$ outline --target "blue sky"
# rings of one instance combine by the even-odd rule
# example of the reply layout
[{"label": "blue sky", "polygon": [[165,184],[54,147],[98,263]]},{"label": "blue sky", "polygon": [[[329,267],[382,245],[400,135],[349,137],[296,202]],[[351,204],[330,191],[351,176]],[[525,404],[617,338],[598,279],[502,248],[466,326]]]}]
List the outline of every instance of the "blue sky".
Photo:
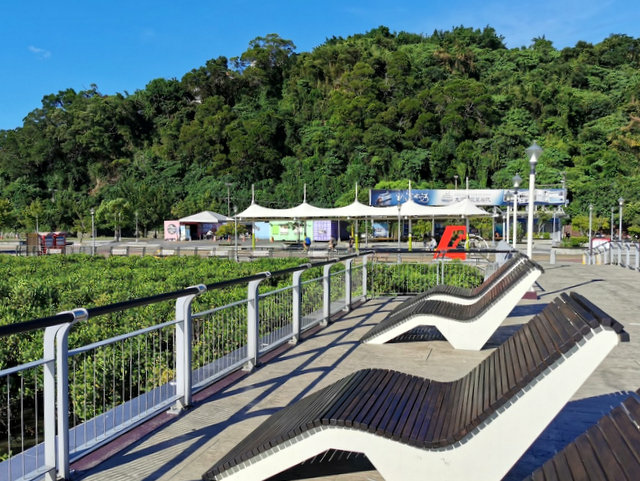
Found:
[{"label": "blue sky", "polygon": [[431,34],[435,29],[446,30],[458,25],[479,28],[489,25],[504,37],[508,47],[529,46],[532,38],[544,35],[557,48],[572,46],[579,40],[597,43],[613,33],[621,33],[640,38],[640,7],[637,0],[488,0],[483,2],[468,0],[360,0],[356,1],[260,0],[172,0],[82,1],[2,0],[0,7],[0,129],[10,129],[20,126],[24,117],[39,105],[43,96],[69,87],[78,91],[96,84],[101,93],[134,92],[156,77],[180,78],[187,72],[220,55],[231,57],[240,55],[254,37],[275,33],[294,42],[298,52],[310,50],[332,36],[346,36],[367,31],[380,25],[386,25],[393,31]]}]

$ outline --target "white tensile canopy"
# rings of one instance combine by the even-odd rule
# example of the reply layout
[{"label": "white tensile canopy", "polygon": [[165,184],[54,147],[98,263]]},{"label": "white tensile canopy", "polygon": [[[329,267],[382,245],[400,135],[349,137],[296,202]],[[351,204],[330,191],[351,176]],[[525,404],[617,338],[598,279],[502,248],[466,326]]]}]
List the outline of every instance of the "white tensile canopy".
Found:
[{"label": "white tensile canopy", "polygon": [[218,213],[210,211],[204,211],[185,217],[178,220],[181,223],[221,223],[233,221],[233,218],[228,217]]},{"label": "white tensile canopy", "polygon": [[466,198],[458,202],[449,205],[433,207],[439,211],[432,214],[438,217],[449,217],[453,216],[466,217],[471,217],[490,216],[492,214],[477,206],[470,199]]},{"label": "white tensile canopy", "polygon": [[347,206],[335,208],[320,208],[304,202],[296,207],[285,209],[266,208],[253,202],[246,210],[237,214],[238,219],[244,221],[291,219],[301,220],[306,219],[332,219],[395,218],[399,215],[404,218],[463,217],[489,216],[491,214],[473,204],[468,198],[459,202],[445,206],[426,206],[418,204],[411,200],[401,204],[399,213],[397,206],[385,207],[373,207],[355,201]]}]

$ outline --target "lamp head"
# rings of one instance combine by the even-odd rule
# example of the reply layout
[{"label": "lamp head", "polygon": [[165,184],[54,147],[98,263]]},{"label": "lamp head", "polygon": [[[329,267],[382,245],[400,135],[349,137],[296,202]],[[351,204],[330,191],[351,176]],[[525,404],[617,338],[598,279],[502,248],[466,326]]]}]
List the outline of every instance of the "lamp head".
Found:
[{"label": "lamp head", "polygon": [[621,196],[618,200],[619,206],[620,204],[621,208],[624,202],[624,200]]},{"label": "lamp head", "polygon": [[513,184],[515,189],[517,189],[519,188],[522,181],[522,179],[519,175],[517,172],[513,179]]},{"label": "lamp head", "polygon": [[94,208],[92,208],[90,209],[90,213],[92,216],[96,213],[95,212]]},{"label": "lamp head", "polygon": [[537,162],[538,158],[542,152],[543,151],[541,147],[534,141],[532,145],[525,150],[526,154],[528,155],[530,164],[535,165]]}]

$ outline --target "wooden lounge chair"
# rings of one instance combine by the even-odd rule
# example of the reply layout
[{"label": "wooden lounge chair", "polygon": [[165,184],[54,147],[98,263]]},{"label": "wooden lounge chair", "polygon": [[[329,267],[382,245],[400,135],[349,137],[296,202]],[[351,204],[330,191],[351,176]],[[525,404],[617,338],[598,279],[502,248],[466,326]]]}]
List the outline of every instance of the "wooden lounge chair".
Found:
[{"label": "wooden lounge chair", "polygon": [[453,382],[439,382],[389,370],[373,369],[358,371],[281,410],[270,417],[203,475],[203,479],[265,479],[316,455],[331,449],[363,453],[386,480],[401,480],[428,479],[459,480],[500,480],[618,342],[629,338],[622,326],[583,297],[573,293],[558,297],[467,375]]},{"label": "wooden lounge chair", "polygon": [[631,481],[640,480],[640,402],[635,397],[629,397],[624,402],[602,418],[594,425],[559,452],[528,477],[524,481],[589,481],[602,480],[621,481],[626,480]]},{"label": "wooden lounge chair", "polygon": [[426,299],[414,304],[409,308],[390,314],[361,338],[361,342],[380,344],[387,342],[416,327],[426,325],[435,325],[445,338],[457,349],[480,350],[542,272],[542,268],[538,264],[526,260],[519,263],[471,304],[463,305],[438,300]]},{"label": "wooden lounge chair", "polygon": [[422,293],[410,297],[403,301],[390,312],[389,316],[399,315],[404,312],[412,308],[416,305],[427,300],[438,300],[463,305],[471,304],[477,301],[501,280],[512,270],[521,263],[531,262],[543,273],[543,268],[536,263],[529,261],[527,257],[522,254],[516,252],[495,271],[484,280],[482,284],[474,288],[468,288],[442,284],[437,285]]}]

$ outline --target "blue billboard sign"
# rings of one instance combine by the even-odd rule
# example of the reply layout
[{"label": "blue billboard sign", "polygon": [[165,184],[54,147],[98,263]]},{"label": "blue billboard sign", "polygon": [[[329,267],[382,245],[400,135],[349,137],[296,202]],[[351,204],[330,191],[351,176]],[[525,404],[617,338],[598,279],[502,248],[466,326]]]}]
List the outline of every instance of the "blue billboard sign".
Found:
[{"label": "blue billboard sign", "polygon": [[[501,189],[416,189],[411,191],[412,200],[418,204],[433,206],[448,205],[468,198],[475,204],[481,206],[500,206],[509,204],[513,202],[513,190]],[[370,204],[374,206],[394,206],[406,202],[409,198],[409,190],[383,190],[370,190]],[[566,196],[564,189],[535,189],[535,205],[565,205]],[[518,195],[518,204],[528,204],[529,200],[528,190],[519,190]]]}]

